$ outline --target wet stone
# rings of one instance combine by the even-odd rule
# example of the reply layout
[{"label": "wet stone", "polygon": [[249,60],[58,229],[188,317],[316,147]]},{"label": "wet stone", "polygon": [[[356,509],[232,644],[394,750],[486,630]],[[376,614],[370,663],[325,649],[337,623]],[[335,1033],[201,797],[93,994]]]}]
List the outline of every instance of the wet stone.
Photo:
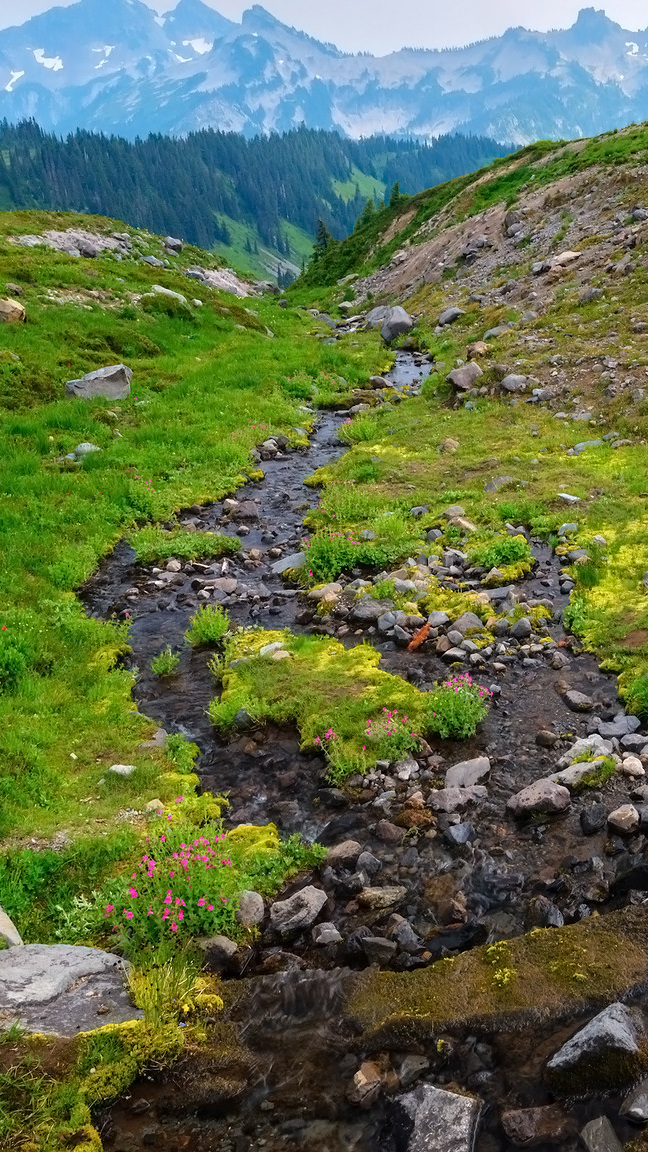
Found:
[{"label": "wet stone", "polygon": [[631,1080],[646,1062],[648,1038],[645,1017],[639,1009],[628,1007],[621,1003],[614,1003],[599,1013],[562,1046],[546,1064],[550,1085],[560,1091],[576,1094],[585,1086],[589,1092],[597,1088],[612,1088],[624,1069]]},{"label": "wet stone", "polygon": [[470,760],[464,761],[449,768],[445,776],[446,787],[468,787],[479,784],[489,776],[491,768],[490,760],[484,755]]},{"label": "wet stone", "polygon": [[582,1130],[580,1134],[582,1143],[588,1152],[622,1152],[622,1146],[609,1119],[603,1116],[589,1122]]},{"label": "wet stone", "polygon": [[569,690],[564,693],[563,698],[568,707],[575,712],[584,712],[591,711],[594,706],[594,702],[591,698],[580,692],[575,690]]},{"label": "wet stone", "polygon": [[341,943],[343,938],[336,926],[330,922],[326,922],[314,926],[311,933],[314,944],[318,946],[323,946]]},{"label": "wet stone", "polygon": [[270,911],[270,924],[272,929],[283,936],[291,935],[311,926],[317,918],[328,900],[327,893],[313,886],[309,885],[286,900],[277,902],[272,905]]},{"label": "wet stone", "polygon": [[588,836],[595,834],[603,829],[607,820],[607,811],[602,803],[594,802],[583,808],[580,814],[580,822],[583,833]]},{"label": "wet stone", "polygon": [[481,1101],[469,1096],[456,1093],[428,1084],[424,1084],[397,1098],[391,1106],[390,1118],[396,1152],[472,1152],[482,1106]]},{"label": "wet stone", "polygon": [[620,1115],[635,1124],[644,1125],[648,1124],[648,1080],[642,1080],[631,1092],[625,1099],[620,1110]]},{"label": "wet stone", "polygon": [[640,815],[637,809],[631,804],[623,804],[608,815],[607,820],[609,827],[614,831],[622,835],[630,835],[638,829],[640,822]]},{"label": "wet stone", "polygon": [[396,942],[383,937],[371,936],[366,936],[361,943],[366,956],[370,964],[386,965],[392,961],[396,954],[398,946]]},{"label": "wet stone", "polygon": [[523,1148],[546,1144],[555,1145],[562,1145],[574,1133],[574,1122],[556,1105],[545,1106],[505,1111],[501,1117],[501,1124],[507,1138],[517,1147]]}]

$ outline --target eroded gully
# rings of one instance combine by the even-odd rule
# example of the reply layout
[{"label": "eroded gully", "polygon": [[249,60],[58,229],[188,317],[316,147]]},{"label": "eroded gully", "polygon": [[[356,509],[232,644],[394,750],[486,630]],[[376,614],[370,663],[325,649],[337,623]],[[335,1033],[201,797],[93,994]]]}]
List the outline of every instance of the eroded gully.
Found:
[{"label": "eroded gully", "polygon": [[[549,599],[555,610],[547,631],[565,657],[559,670],[534,651],[512,649],[496,672],[487,664],[475,678],[496,690],[489,715],[472,742],[431,744],[409,780],[394,779],[388,772],[346,792],[328,786],[323,759],[300,750],[296,732],[269,727],[242,732],[226,743],[217,738],[206,713],[216,689],[205,652],[183,648],[178,674],[158,679],[148,671],[151,659],[167,644],[181,648],[191,615],[201,603],[220,602],[238,624],[309,631],[323,629],[351,644],[368,639],[381,651],[383,667],[425,688],[446,670],[432,643],[413,653],[369,628],[353,628],[343,615],[321,624],[297,591],[271,572],[277,555],[299,551],[306,511],[317,503],[318,492],[303,485],[306,478],[345,451],[337,436],[341,415],[321,415],[307,451],[282,454],[263,462],[264,479],[236,492],[239,510],[229,514],[221,503],[185,510],[179,521],[190,529],[240,535],[243,547],[235,557],[213,563],[184,563],[178,572],[135,564],[131,548],[122,542],[85,590],[87,612],[102,619],[129,614],[138,707],[168,732],[180,731],[199,744],[201,787],[230,796],[229,824],[275,822],[283,834],[296,832],[332,847],[352,837],[374,861],[360,880],[355,866],[323,867],[313,881],[330,897],[321,918],[336,924],[343,941],[316,946],[309,931],[286,944],[265,930],[255,947],[241,950],[225,975],[245,982],[245,992],[229,1010],[228,1023],[245,1046],[245,1056],[196,1055],[161,1078],[137,1083],[128,1097],[102,1117],[104,1146],[112,1152],[143,1147],[230,1152],[289,1152],[399,1152],[409,1147],[389,1123],[383,1096],[361,1111],[347,1096],[350,1081],[362,1058],[342,1009],[355,976],[372,961],[402,972],[476,945],[518,935],[531,927],[571,922],[618,905],[613,878],[632,863],[644,840],[610,840],[605,826],[584,837],[580,814],[604,798],[590,793],[574,800],[569,812],[556,820],[516,824],[505,812],[510,795],[552,770],[561,750],[538,747],[536,733],[549,728],[567,744],[589,731],[589,717],[573,713],[563,699],[567,686],[595,699],[597,715],[610,719],[618,709],[615,680],[576,647],[559,622],[566,600],[559,583],[560,565],[546,545],[534,540],[535,571],[514,590],[521,600]],[[427,1082],[459,1084],[487,1101],[477,1145],[480,1152],[512,1150],[497,1119],[506,1102],[545,1103],[540,1069],[569,1026],[553,1019],[524,1032],[455,1037],[441,1061],[434,1052],[420,1053]],[[467,812],[424,818],[404,837],[387,832],[414,792],[430,792],[447,766],[483,754],[492,763],[486,800]],[[430,367],[420,358],[401,353],[390,378],[396,392],[417,390]],[[355,898],[363,884],[403,888],[400,903],[381,910],[364,910]],[[395,914],[410,928],[410,945],[375,954],[362,945],[365,937],[392,938]],[[605,787],[606,811],[628,800],[628,781],[620,777]],[[592,1107],[586,1102],[568,1109],[573,1129]],[[468,822],[472,830],[464,843],[452,830]],[[578,1147],[569,1127],[562,1147]],[[390,1054],[396,1070],[407,1053]]]}]

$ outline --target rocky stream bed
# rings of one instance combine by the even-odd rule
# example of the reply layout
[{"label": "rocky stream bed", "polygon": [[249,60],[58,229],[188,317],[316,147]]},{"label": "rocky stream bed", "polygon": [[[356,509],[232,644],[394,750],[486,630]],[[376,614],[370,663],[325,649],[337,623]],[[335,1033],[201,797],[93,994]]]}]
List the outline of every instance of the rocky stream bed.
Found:
[{"label": "rocky stream bed", "polygon": [[[349,582],[375,579],[376,573],[354,572],[334,595],[329,616],[281,577],[282,560],[300,551],[304,515],[319,499],[304,479],[345,451],[336,433],[343,414],[320,416],[307,451],[280,450],[261,462],[265,478],[239,491],[235,500],[186,510],[179,519],[183,527],[240,536],[243,549],[225,560],[141,566],[127,544],[121,544],[84,591],[87,612],[101,618],[130,615],[137,706],[168,732],[183,732],[199,745],[201,786],[229,797],[228,825],[274,822],[283,834],[297,833],[326,845],[331,854],[317,874],[295,881],[261,922],[257,945],[210,955],[225,979],[226,1011],[206,1052],[186,1055],[174,1070],[136,1083],[128,1096],[97,1119],[108,1152],[143,1148],[212,1152],[471,1152],[504,1152],[521,1147],[577,1149],[583,1124],[593,1122],[589,1152],[617,1152],[616,1137],[600,1118],[609,1116],[621,1141],[638,1132],[619,1111],[623,1097],[592,1090],[550,1093],[546,1063],[576,1030],[576,1020],[545,1012],[524,1021],[490,1017],[469,1027],[449,1027],[432,1042],[395,1040],[370,1050],[350,1006],[372,965],[393,973],[419,972],[443,957],[518,937],[531,929],[575,924],[643,900],[648,878],[643,856],[648,830],[648,794],[642,757],[648,738],[618,704],[616,684],[564,629],[560,619],[572,585],[547,543],[533,539],[534,571],[515,586],[489,591],[498,611],[520,604],[549,607],[552,618],[533,631],[524,616],[480,650],[439,613],[425,644],[414,652],[407,647],[419,624],[388,606],[359,609]],[[159,679],[147,670],[163,645],[179,646],[199,604],[220,602],[238,624],[333,634],[347,646],[368,640],[382,653],[382,667],[426,689],[457,662],[493,693],[489,713],[474,739],[461,744],[433,740],[418,758],[385,765],[339,789],[328,784],[323,757],[301,751],[295,731],[245,725],[228,743],[217,737],[206,710],[217,690],[205,650],[185,648],[177,675]],[[617,772],[601,788],[577,786],[588,764],[571,767],[584,737],[595,753],[615,757]],[[442,556],[434,574],[445,587],[481,587],[459,545]],[[400,354],[390,379],[396,394],[419,388],[430,364],[418,355]],[[429,570],[422,556],[390,576],[405,582]],[[631,1033],[636,1020],[613,1020],[614,1035]],[[648,1089],[638,1109],[648,1121]]]}]

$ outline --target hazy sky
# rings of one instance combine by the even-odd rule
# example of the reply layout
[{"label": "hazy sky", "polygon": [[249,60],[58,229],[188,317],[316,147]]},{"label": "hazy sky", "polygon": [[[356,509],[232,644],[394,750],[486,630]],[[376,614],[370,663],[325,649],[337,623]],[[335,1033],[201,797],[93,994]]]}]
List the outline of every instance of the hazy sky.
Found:
[{"label": "hazy sky", "polygon": [[[383,54],[406,45],[420,47],[440,47],[446,45],[460,45],[501,32],[511,25],[520,25],[539,30],[570,25],[581,7],[587,6],[588,0],[545,0],[540,7],[536,0],[453,0],[452,4],[437,0],[378,0],[302,0],[266,0],[264,5],[284,22],[301,28],[320,39],[330,41],[349,51],[365,50]],[[648,6],[644,0],[603,0],[607,15],[628,29],[637,30],[648,27]],[[21,23],[30,16],[54,6],[47,0],[0,0],[0,27]],[[253,0],[205,0],[224,15],[237,20]],[[161,12],[175,5],[175,0],[145,0]],[[64,4],[75,0],[58,0]]]}]

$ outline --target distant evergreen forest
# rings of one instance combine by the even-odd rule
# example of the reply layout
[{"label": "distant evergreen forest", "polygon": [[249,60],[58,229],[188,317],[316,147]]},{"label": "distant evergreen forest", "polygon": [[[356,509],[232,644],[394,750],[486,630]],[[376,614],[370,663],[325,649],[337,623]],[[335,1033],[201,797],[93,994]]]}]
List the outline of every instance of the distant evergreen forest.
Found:
[{"label": "distant evergreen forest", "polygon": [[446,135],[429,144],[377,136],[358,141],[349,140],[334,132],[301,128],[286,133],[247,139],[235,133],[205,129],[182,138],[155,135],[133,141],[79,130],[63,139],[42,130],[32,119],[13,125],[0,121],[0,200],[4,207],[27,208],[34,207],[102,214],[160,234],[171,234],[205,248],[229,243],[232,221],[252,226],[263,244],[290,258],[290,245],[284,226],[291,223],[313,238],[320,219],[335,239],[346,237],[365,206],[371,179],[389,188],[398,182],[401,192],[411,194],[479,168],[513,149],[481,136]]}]

